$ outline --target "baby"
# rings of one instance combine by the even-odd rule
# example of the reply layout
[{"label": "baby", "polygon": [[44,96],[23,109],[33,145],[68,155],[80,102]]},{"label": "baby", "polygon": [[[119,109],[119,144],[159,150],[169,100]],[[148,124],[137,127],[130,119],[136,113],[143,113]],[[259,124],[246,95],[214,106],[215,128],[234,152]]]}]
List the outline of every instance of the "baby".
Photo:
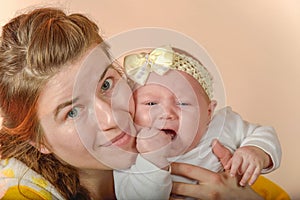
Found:
[{"label": "baby", "polygon": [[[123,199],[154,198],[167,199],[170,194],[171,186],[170,174],[168,170],[158,170],[158,168],[169,169],[169,162],[175,161],[188,163],[203,167],[213,171],[220,171],[225,170],[213,152],[211,146],[216,138],[233,152],[233,156],[225,166],[230,171],[231,175],[242,174],[240,185],[253,184],[260,173],[267,173],[279,167],[281,156],[281,147],[275,132],[273,128],[251,124],[245,121],[229,107],[225,107],[214,113],[217,103],[213,98],[212,77],[206,68],[198,61],[186,53],[179,50],[175,51],[169,46],[155,49],[150,54],[144,53],[128,55],[124,61],[125,72],[130,79],[136,83],[133,88],[133,95],[136,105],[136,111],[134,119],[138,131],[137,146],[140,153],[136,163],[129,172],[134,173],[120,178],[123,186],[126,182],[128,187],[135,188],[128,191],[124,186],[122,190],[127,195],[117,195],[123,192],[116,188],[117,196]],[[154,193],[148,197],[149,191]],[[172,179],[177,180],[178,176]]]}]

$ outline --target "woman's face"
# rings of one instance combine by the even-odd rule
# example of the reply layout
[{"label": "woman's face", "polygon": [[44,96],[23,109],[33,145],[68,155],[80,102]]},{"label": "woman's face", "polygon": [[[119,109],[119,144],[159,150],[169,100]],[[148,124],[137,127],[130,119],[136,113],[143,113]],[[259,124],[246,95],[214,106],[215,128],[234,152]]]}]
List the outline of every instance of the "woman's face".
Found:
[{"label": "woman's face", "polygon": [[47,83],[42,92],[38,101],[38,114],[45,136],[46,142],[46,146],[41,149],[41,153],[53,153],[61,159],[74,166],[83,169],[124,169],[130,167],[136,159],[135,138],[135,130],[132,121],[132,113],[134,113],[134,106],[131,99],[130,101],[131,91],[125,80],[123,80],[118,72],[110,66],[110,60],[104,52],[99,46],[90,51],[77,62],[66,66]]}]

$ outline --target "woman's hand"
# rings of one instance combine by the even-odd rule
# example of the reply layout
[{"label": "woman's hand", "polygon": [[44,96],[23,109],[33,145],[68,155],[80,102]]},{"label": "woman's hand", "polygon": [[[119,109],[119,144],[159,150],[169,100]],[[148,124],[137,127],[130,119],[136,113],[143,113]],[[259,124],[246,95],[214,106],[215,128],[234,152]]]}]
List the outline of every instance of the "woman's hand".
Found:
[{"label": "woman's hand", "polygon": [[[197,181],[199,184],[191,184],[176,182],[173,183],[172,192],[173,194],[186,196],[204,200],[232,200],[237,199],[241,200],[245,199],[250,200],[259,200],[263,198],[256,193],[248,186],[244,187],[240,187],[238,183],[239,183],[240,177],[231,177],[229,172],[216,173],[200,167],[182,163],[173,163],[171,168],[173,174],[186,177]],[[217,140],[214,140],[212,144],[212,149],[214,153],[219,159],[224,167],[232,157],[232,153]],[[175,199],[175,197],[171,197],[171,199]]]},{"label": "woman's hand", "polygon": [[[245,199],[250,200],[262,200],[263,198],[253,191],[250,186],[240,187],[238,183],[240,181],[235,177],[231,177],[229,173],[227,172],[216,173],[200,167],[182,163],[172,163],[172,174],[182,176],[198,181],[198,184],[191,184],[176,182],[173,183],[172,194],[191,197],[198,199],[205,200],[233,200],[237,199],[241,200]],[[171,197],[171,199],[175,199],[175,197]]]}]

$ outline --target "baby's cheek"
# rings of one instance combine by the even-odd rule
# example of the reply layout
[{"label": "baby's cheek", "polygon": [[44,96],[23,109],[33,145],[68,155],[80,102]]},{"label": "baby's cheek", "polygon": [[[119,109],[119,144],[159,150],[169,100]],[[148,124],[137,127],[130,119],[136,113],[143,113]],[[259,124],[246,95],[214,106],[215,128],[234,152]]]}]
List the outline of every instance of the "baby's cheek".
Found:
[{"label": "baby's cheek", "polygon": [[163,109],[158,105],[154,105],[156,106],[137,106],[135,115],[136,115],[134,120],[136,125],[142,126],[145,127],[150,127],[155,126],[155,128],[158,124],[162,124],[160,123],[161,119],[162,121],[161,116],[165,114],[164,113]]},{"label": "baby's cheek", "polygon": [[134,116],[134,121],[136,125],[146,127],[150,127],[152,121],[151,118],[152,118],[148,109],[144,109],[139,107],[138,105],[136,108],[135,118]]},{"label": "baby's cheek", "polygon": [[197,134],[199,130],[200,115],[198,111],[199,110],[195,111],[191,109],[192,110],[188,110],[182,111],[181,115],[180,130],[184,133],[186,138],[189,138],[186,140],[193,140]]}]

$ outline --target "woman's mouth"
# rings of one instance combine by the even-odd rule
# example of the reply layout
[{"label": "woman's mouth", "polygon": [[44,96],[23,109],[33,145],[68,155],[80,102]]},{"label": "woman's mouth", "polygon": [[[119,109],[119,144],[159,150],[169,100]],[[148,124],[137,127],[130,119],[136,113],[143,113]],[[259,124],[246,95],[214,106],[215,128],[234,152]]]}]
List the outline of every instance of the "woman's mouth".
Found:
[{"label": "woman's mouth", "polygon": [[131,137],[130,135],[124,132],[122,132],[122,133],[115,137],[109,141],[99,146],[103,147],[107,147],[112,145],[117,146],[121,146],[125,144],[127,144]]}]

